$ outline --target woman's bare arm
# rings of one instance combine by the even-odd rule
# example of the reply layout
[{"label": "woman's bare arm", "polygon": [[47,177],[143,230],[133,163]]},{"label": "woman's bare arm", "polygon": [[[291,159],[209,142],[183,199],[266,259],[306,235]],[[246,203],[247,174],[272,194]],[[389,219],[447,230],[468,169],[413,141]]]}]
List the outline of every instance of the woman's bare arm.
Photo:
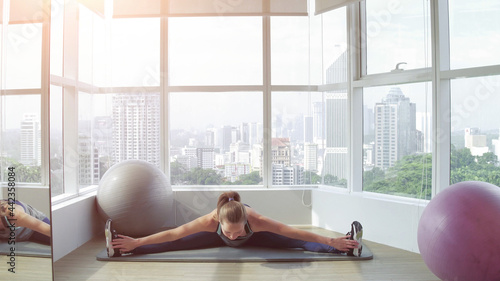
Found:
[{"label": "woman's bare arm", "polygon": [[27,214],[23,212],[18,215],[17,216],[17,222],[16,226],[18,226],[25,227],[45,235],[49,237],[51,237],[51,229],[50,225]]},{"label": "woman's bare arm", "polygon": [[9,220],[14,223],[16,227],[25,227],[43,234],[50,237],[51,235],[51,230],[50,225],[26,213],[25,212],[22,206],[15,204],[12,206],[2,201],[1,211],[1,215],[5,215]]},{"label": "woman's bare arm", "polygon": [[341,251],[348,251],[349,249],[357,247],[358,243],[357,241],[348,239],[349,236],[345,236],[334,238],[324,236],[290,226],[261,215],[252,210],[248,214],[248,220],[251,227],[254,232],[265,231],[271,232],[295,239],[311,242],[315,242],[331,246]]},{"label": "woman's bare arm", "polygon": [[162,243],[176,240],[198,232],[207,231],[215,231],[218,222],[214,218],[214,211],[190,222],[173,229],[163,231],[145,237],[137,238],[121,235],[117,235],[122,239],[116,239],[112,241],[113,248],[120,249],[125,252],[130,251],[140,246]]}]

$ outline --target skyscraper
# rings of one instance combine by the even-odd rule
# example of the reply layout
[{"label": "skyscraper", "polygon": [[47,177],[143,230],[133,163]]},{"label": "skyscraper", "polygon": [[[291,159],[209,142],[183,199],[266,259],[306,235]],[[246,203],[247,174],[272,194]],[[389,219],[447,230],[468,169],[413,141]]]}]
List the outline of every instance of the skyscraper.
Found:
[{"label": "skyscraper", "polygon": [[113,97],[113,106],[112,110],[113,126],[113,163],[117,163],[124,160],[131,159],[135,159],[144,160],[159,167],[160,163],[160,97],[158,93],[141,93],[137,94],[118,94]]},{"label": "skyscraper", "polygon": [[322,134],[323,126],[323,103],[321,102],[314,102],[313,105],[313,140],[316,142],[323,139],[323,132]]},{"label": "skyscraper", "polygon": [[303,135],[304,138],[303,143],[312,143],[313,141],[313,117],[311,116],[304,116],[304,131]]},{"label": "skyscraper", "polygon": [[464,137],[465,147],[470,149],[471,155],[476,156],[481,156],[489,151],[489,149],[487,145],[487,136],[483,134],[481,134],[481,130],[478,128],[465,128],[464,133]]},{"label": "skyscraper", "polygon": [[[325,160],[323,170],[323,175],[332,175],[340,179],[347,179],[349,170],[347,165],[348,161],[348,145],[347,114],[348,102],[346,89],[326,92],[325,120],[326,134],[326,139]],[[347,52],[343,52],[326,71],[326,84],[342,83],[347,81]]]},{"label": "skyscraper", "polygon": [[213,169],[215,166],[215,155],[214,148],[196,148],[197,166],[203,169]]},{"label": "skyscraper", "polygon": [[38,118],[36,114],[24,114],[23,119],[21,122],[21,157],[20,162],[25,165],[30,166],[41,166],[41,136],[40,123]]},{"label": "skyscraper", "polygon": [[304,146],[304,169],[307,171],[317,171],[318,169],[318,145],[314,143],[305,143]]},{"label": "skyscraper", "polygon": [[[391,88],[386,98],[380,102],[375,104],[374,112],[375,124],[375,167],[379,167],[385,169],[394,166],[395,162],[410,154],[417,152],[417,145],[420,140],[417,141],[416,118],[416,107],[415,103],[411,103],[409,98],[404,96],[400,88],[395,87]],[[419,134],[420,138],[422,138],[422,134]]]}]

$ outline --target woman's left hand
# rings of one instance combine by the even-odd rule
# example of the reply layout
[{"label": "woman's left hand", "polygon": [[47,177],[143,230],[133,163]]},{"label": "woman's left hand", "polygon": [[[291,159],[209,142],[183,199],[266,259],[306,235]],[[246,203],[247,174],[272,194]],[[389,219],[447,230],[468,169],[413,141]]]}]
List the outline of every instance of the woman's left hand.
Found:
[{"label": "woman's left hand", "polygon": [[349,236],[341,236],[343,237],[333,238],[332,239],[330,245],[337,249],[338,250],[343,252],[347,252],[349,249],[353,249],[358,247],[359,243],[355,240],[348,239],[351,237]]}]

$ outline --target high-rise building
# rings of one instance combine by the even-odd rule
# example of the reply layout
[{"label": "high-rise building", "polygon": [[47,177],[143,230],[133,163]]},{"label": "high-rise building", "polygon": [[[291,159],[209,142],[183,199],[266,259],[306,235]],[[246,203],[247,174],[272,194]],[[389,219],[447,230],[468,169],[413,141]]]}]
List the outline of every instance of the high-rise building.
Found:
[{"label": "high-rise building", "polygon": [[314,143],[305,143],[304,146],[304,169],[307,171],[317,171],[318,169],[318,145]]},{"label": "high-rise building", "polygon": [[465,128],[464,133],[465,143],[465,147],[470,149],[471,155],[476,156],[481,156],[489,151],[489,149],[487,145],[487,136],[481,134],[481,130],[478,128]]},{"label": "high-rise building", "polygon": [[291,166],[291,149],[290,140],[287,138],[272,138],[272,164],[279,164],[283,165],[287,167]]},{"label": "high-rise building", "polygon": [[246,163],[226,163],[224,167],[224,172],[225,178],[229,179],[232,183],[238,180],[241,175],[250,174],[251,170],[250,164]]},{"label": "high-rise building", "polygon": [[229,151],[230,144],[232,143],[232,134],[233,128],[230,126],[224,126],[220,129],[222,129],[221,134],[220,144],[221,146],[221,153],[224,153]]},{"label": "high-rise building", "polygon": [[252,145],[251,158],[251,167],[252,171],[259,171],[259,173],[262,177],[263,153],[263,147],[261,143]]},{"label": "high-rise building", "polygon": [[240,126],[240,140],[245,143],[249,144],[250,142],[250,130],[249,123],[242,123]]},{"label": "high-rise building", "polygon": [[395,87],[391,88],[386,98],[380,102],[375,104],[374,112],[375,122],[375,167],[379,167],[385,169],[394,166],[394,164],[405,156],[413,154],[417,151],[417,147],[420,140],[417,141],[417,137],[422,138],[422,134],[417,134],[416,125],[416,107],[415,103],[411,103],[410,99],[403,94],[400,88]]},{"label": "high-rise building", "polygon": [[113,131],[113,163],[117,163],[124,160],[131,159],[135,159],[144,160],[159,167],[160,165],[160,96],[156,93],[141,93],[139,94],[118,94],[113,97],[112,105]]},{"label": "high-rise building", "polygon": [[196,148],[197,166],[203,169],[214,169],[215,167],[215,153],[214,148]]},{"label": "high-rise building", "polygon": [[93,122],[92,135],[92,139],[95,147],[98,151],[100,157],[111,157],[113,150],[113,119],[109,116],[99,116],[94,118]]},{"label": "high-rise building", "polygon": [[100,170],[99,155],[97,147],[94,145],[92,145],[92,139],[87,135],[83,134],[79,134],[78,148],[79,162],[79,184],[82,186],[86,186],[99,183],[100,175]]},{"label": "high-rise building", "polygon": [[[348,101],[347,90],[335,90],[326,93],[325,109],[326,145],[324,157],[323,175],[332,175],[340,179],[347,179],[349,170],[347,165],[348,161],[348,142],[347,117]],[[341,83],[347,81],[347,52],[343,52],[327,70],[326,77],[327,84]]]},{"label": "high-rise building", "polygon": [[432,129],[431,131],[432,123],[431,112],[417,112],[416,115],[416,127],[417,131],[421,131],[423,135],[422,137],[423,145],[422,143],[422,148],[417,151],[428,153],[432,153]]},{"label": "high-rise building", "polygon": [[249,123],[249,144],[252,146],[256,144],[260,144],[262,143],[263,133],[263,127],[262,123]]},{"label": "high-rise building", "polygon": [[304,130],[303,143],[312,143],[313,141],[313,117],[311,116],[304,116]]},{"label": "high-rise building", "polygon": [[282,164],[272,164],[272,185],[299,185],[304,184],[304,167],[296,165],[290,166],[286,166]]},{"label": "high-rise building", "polygon": [[239,142],[232,143],[230,146],[230,150],[229,152],[231,156],[231,161],[229,162],[236,163],[250,163],[250,148],[249,144],[241,141],[237,141]]},{"label": "high-rise building", "polygon": [[207,128],[205,132],[205,146],[210,147],[215,147],[215,139],[216,131],[212,128]]},{"label": "high-rise building", "polygon": [[23,165],[32,166],[41,166],[41,136],[40,123],[38,118],[36,114],[24,114],[23,118],[21,122],[21,135],[20,139],[21,151],[21,156],[20,161]]},{"label": "high-rise building", "polygon": [[323,139],[323,118],[324,120],[323,113],[323,103],[321,102],[314,102],[313,105],[313,142],[317,142]]}]

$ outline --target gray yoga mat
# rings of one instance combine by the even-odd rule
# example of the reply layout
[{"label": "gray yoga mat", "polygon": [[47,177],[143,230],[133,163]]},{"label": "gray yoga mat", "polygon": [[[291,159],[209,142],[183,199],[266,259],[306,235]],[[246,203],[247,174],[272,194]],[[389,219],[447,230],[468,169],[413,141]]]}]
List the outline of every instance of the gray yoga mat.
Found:
[{"label": "gray yoga mat", "polygon": [[52,254],[51,253],[51,246],[28,241],[22,242],[18,242],[14,245],[10,245],[4,241],[0,241],[0,255],[7,255],[11,254],[10,248],[12,247],[16,248],[14,252],[16,256],[35,257],[51,258]]},{"label": "gray yoga mat", "polygon": [[354,257],[343,254],[318,253],[314,252],[304,251],[300,249],[280,249],[253,247],[240,247],[236,248],[226,247],[221,247],[202,249],[165,252],[161,253],[137,255],[130,255],[119,257],[107,257],[106,249],[102,250],[96,257],[98,261],[126,261],[149,262],[159,262],[163,261],[170,262],[293,262],[316,261],[335,261],[358,260],[366,260],[373,259],[373,255],[369,248],[363,244],[362,257]]}]

